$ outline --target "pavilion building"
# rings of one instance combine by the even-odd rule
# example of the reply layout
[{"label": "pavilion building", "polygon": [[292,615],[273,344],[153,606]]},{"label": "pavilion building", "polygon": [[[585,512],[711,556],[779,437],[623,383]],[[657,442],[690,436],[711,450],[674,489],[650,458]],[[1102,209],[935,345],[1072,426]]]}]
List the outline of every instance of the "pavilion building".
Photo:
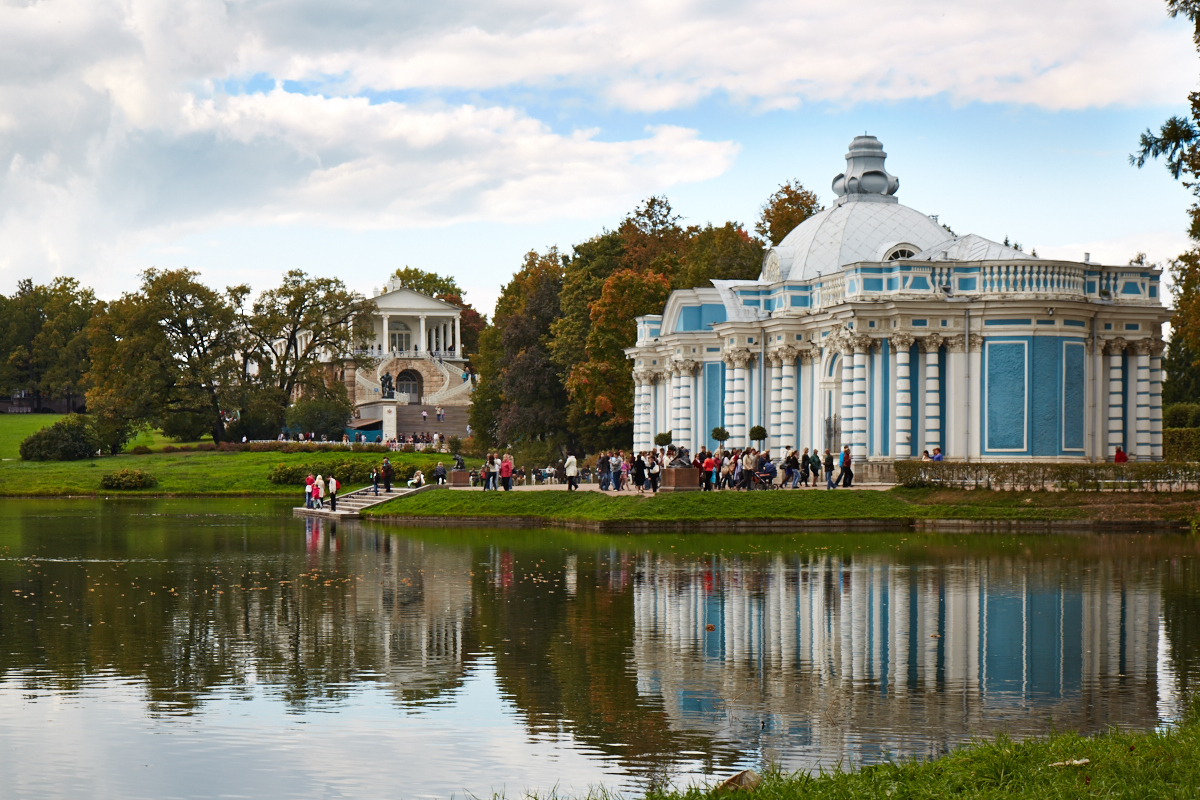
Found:
[{"label": "pavilion building", "polygon": [[874,136],[859,136],[851,144],[845,172],[833,179],[834,203],[804,222],[765,253],[760,278],[672,292],[661,314],[638,317],[636,346],[628,349],[635,385],[634,449],[647,451],[660,431],[692,450],[716,447],[713,428],[728,430],[727,447],[751,445],[750,430],[760,424],[768,433],[763,445],[780,454],[785,446],[838,450],[847,443],[867,476],[887,477],[892,460],[916,458],[939,447],[947,459],[1094,461],[1110,459],[1119,445],[1135,460],[1162,459],[1162,327],[1173,313],[1161,303],[1161,271],[1150,267],[1047,259],[974,235],[956,236],[934,218],[897,202],[898,179],[886,172],[883,147]]}]

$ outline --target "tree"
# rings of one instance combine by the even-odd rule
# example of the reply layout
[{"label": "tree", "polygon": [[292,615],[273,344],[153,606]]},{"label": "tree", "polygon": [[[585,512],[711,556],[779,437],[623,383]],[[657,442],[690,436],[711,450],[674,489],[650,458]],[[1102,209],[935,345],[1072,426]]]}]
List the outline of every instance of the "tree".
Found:
[{"label": "tree", "polygon": [[660,432],[654,436],[654,444],[660,448],[666,448],[672,443],[673,437],[671,432]]},{"label": "tree", "polygon": [[749,434],[750,440],[759,442],[761,444],[767,437],[767,432],[764,426],[756,425],[751,427]]},{"label": "tree", "polygon": [[324,436],[333,442],[341,439],[353,411],[353,406],[348,397],[343,385],[337,384],[323,392],[315,393],[295,402],[287,411],[287,422],[289,427],[306,433],[311,432],[319,437]]},{"label": "tree", "polygon": [[720,448],[723,449],[725,443],[730,437],[729,433],[725,428],[717,426],[713,428],[711,432],[711,438],[719,443]]},{"label": "tree", "polygon": [[173,417],[196,415],[203,419],[216,443],[223,440],[224,426],[222,415],[224,392],[237,386],[241,371],[241,342],[236,310],[249,290],[245,286],[233,287],[221,294],[197,282],[198,273],[185,269],[165,271],[146,270],[140,292],[127,294],[98,311],[87,326],[92,357],[87,398],[89,409],[104,415],[112,424],[146,422],[168,427]]},{"label": "tree", "polygon": [[459,328],[462,338],[462,343],[460,355],[465,357],[478,351],[479,344],[479,336],[487,326],[487,320],[485,315],[481,315],[471,304],[465,302],[460,294],[438,294],[438,299],[456,306],[463,310],[460,315]]},{"label": "tree", "polygon": [[572,368],[567,385],[572,400],[581,404],[584,411],[601,419],[603,427],[617,443],[627,443],[632,437],[633,395],[632,374],[623,350],[634,345],[636,336],[635,317],[660,310],[672,290],[667,276],[661,274],[624,269],[613,274],[605,281],[601,296],[591,309],[592,326],[586,344],[586,360]]},{"label": "tree", "polygon": [[501,445],[499,427],[499,422],[504,400],[501,392],[504,354],[500,331],[494,324],[489,326],[481,333],[478,351],[473,355],[472,360],[479,376],[478,387],[473,391],[469,419],[473,438],[482,450],[495,449]]},{"label": "tree", "polygon": [[737,223],[728,222],[719,228],[709,224],[695,233],[682,260],[679,271],[673,283],[675,288],[688,288],[709,286],[712,280],[754,280],[761,273],[764,248],[761,241],[752,237]]},{"label": "tree", "polygon": [[290,270],[280,286],[263,292],[253,304],[250,314],[241,316],[245,342],[241,350],[241,381],[250,381],[252,364],[257,370],[257,382],[276,388],[287,398],[295,397],[299,391],[317,389],[325,384],[325,362],[364,358],[355,351],[363,351],[374,338],[372,314],[376,308],[374,301],[348,289],[339,278],[308,277],[302,270]]},{"label": "tree", "polygon": [[453,277],[439,274],[405,266],[394,271],[393,276],[399,279],[401,286],[435,298],[441,295],[456,295],[460,297],[464,294]]},{"label": "tree", "polygon": [[803,187],[799,180],[792,180],[780,185],[760,209],[760,216],[754,227],[755,231],[772,245],[778,244],[789,233],[810,217],[823,210],[817,195]]},{"label": "tree", "polygon": [[695,229],[685,229],[679,224],[681,217],[675,213],[666,197],[653,196],[647,199],[622,221],[617,230],[622,246],[621,265],[626,269],[637,271],[651,271],[673,277],[678,269]]},{"label": "tree", "polygon": [[29,278],[19,282],[17,293],[5,299],[0,317],[0,387],[9,392],[24,390],[34,396],[36,406],[42,406],[42,397],[64,397],[69,399],[82,393],[82,380],[87,368],[87,343],[85,328],[96,304],[94,294],[71,278],[56,278],[49,286],[35,285]]}]

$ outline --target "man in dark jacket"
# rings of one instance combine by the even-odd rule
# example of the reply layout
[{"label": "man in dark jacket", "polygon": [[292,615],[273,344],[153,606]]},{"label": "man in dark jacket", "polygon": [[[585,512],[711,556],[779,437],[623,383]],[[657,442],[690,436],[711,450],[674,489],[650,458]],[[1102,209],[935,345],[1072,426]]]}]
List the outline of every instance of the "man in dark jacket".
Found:
[{"label": "man in dark jacket", "polygon": [[385,493],[390,493],[392,480],[394,479],[394,469],[389,460],[386,456],[383,460],[382,471],[381,469],[385,489]]}]

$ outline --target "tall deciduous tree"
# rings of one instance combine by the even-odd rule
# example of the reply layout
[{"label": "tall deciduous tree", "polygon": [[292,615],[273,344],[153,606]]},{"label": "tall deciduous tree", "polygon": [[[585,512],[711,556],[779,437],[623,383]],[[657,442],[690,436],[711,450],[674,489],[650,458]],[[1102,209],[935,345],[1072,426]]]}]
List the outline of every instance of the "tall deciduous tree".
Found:
[{"label": "tall deciduous tree", "polygon": [[709,224],[695,233],[682,260],[679,270],[673,283],[676,288],[710,287],[712,280],[754,280],[761,272],[764,249],[761,240],[751,237],[738,223],[728,222],[718,228]]},{"label": "tall deciduous tree", "polygon": [[430,297],[437,297],[441,295],[453,295],[462,296],[463,292],[453,277],[441,275],[416,268],[407,267],[395,269],[393,275],[400,280],[400,284],[404,287],[424,294]]},{"label": "tall deciduous tree", "polygon": [[760,216],[755,225],[755,231],[772,245],[777,244],[789,233],[807,219],[823,209],[817,196],[806,188],[797,179],[782,184],[768,199],[760,209]]},{"label": "tall deciduous tree", "polygon": [[248,373],[251,354],[258,370],[259,382],[273,387],[292,398],[298,390],[325,386],[325,368],[323,362],[354,358],[355,350],[364,350],[374,337],[371,314],[375,309],[374,301],[348,289],[339,278],[311,277],[299,269],[286,273],[281,286],[263,292],[253,304],[250,314],[242,319],[245,341],[242,353],[243,377]]},{"label": "tall deciduous tree", "polygon": [[677,272],[696,229],[680,226],[681,217],[674,212],[666,197],[652,196],[646,200],[624,219],[616,231],[622,242],[622,268],[638,271],[651,271],[673,277]]},{"label": "tall deciduous tree", "polygon": [[633,386],[630,366],[623,349],[634,345],[636,336],[635,316],[659,311],[672,291],[667,276],[653,272],[627,269],[614,273],[605,282],[600,299],[592,306],[591,317],[593,324],[588,336],[586,350],[587,360],[573,368],[567,383],[572,400],[580,404],[583,410],[599,419],[606,435],[596,442],[584,442],[592,447],[625,444],[632,438],[633,400]]},{"label": "tall deciduous tree", "polygon": [[144,272],[141,292],[125,294],[94,315],[88,327],[92,358],[88,407],[112,423],[144,421],[167,427],[183,414],[203,421],[216,443],[224,439],[223,394],[239,384],[241,339],[235,309],[241,305],[249,288],[240,285],[220,294],[197,281],[198,274],[186,269],[163,271],[151,269]]},{"label": "tall deciduous tree", "polygon": [[72,398],[82,394],[82,378],[87,368],[88,358],[85,328],[96,304],[94,293],[71,278],[56,278],[49,286],[36,285],[29,279],[19,282],[17,292],[0,306],[0,385],[7,391],[25,390],[33,395],[38,406],[43,396]]}]

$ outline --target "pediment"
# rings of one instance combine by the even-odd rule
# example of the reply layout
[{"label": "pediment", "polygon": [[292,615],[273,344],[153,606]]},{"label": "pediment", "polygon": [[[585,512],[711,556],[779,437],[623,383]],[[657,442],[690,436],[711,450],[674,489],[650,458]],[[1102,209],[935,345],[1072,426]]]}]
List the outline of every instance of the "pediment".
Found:
[{"label": "pediment", "polygon": [[383,293],[373,298],[378,308],[382,311],[388,311],[394,313],[404,313],[425,312],[456,315],[461,311],[458,307],[444,301],[433,298],[411,289],[405,288],[401,288]]}]

